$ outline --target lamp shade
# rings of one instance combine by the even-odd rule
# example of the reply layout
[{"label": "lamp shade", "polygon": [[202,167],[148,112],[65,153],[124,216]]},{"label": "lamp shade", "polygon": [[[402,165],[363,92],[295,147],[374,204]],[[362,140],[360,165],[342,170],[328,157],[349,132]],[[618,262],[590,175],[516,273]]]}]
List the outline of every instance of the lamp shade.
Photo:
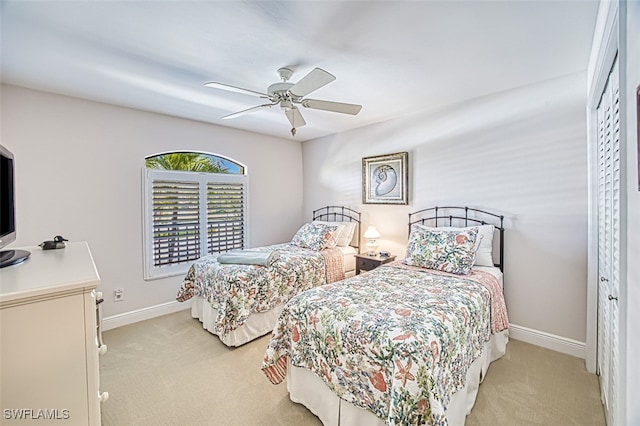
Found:
[{"label": "lamp shade", "polygon": [[376,226],[370,225],[364,234],[364,238],[367,239],[376,239],[380,237],[380,234],[375,227]]},{"label": "lamp shade", "polygon": [[372,256],[376,256],[377,244],[376,239],[380,237],[380,234],[374,226],[370,224],[364,234],[364,237],[367,241],[366,246],[368,255]]}]

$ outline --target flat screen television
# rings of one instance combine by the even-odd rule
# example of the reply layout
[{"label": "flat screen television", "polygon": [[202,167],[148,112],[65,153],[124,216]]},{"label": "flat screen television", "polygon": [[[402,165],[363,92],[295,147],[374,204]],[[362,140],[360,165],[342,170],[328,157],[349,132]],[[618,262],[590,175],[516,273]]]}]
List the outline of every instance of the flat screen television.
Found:
[{"label": "flat screen television", "polygon": [[[13,154],[0,144],[0,249],[15,241],[16,237],[16,222],[15,185],[15,166]],[[12,265],[26,260],[29,256],[30,252],[23,250],[0,250],[0,263],[0,268]]]}]

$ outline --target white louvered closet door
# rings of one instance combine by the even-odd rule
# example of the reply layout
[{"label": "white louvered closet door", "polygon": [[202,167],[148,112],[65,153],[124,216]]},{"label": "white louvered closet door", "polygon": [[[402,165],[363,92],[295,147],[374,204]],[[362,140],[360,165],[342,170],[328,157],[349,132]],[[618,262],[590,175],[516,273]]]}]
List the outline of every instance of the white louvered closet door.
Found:
[{"label": "white louvered closet door", "polygon": [[618,364],[618,309],[617,298],[619,290],[620,274],[620,145],[619,110],[618,63],[617,58],[613,66],[597,110],[598,130],[598,238],[599,242],[598,255],[599,280],[598,289],[598,345],[597,368],[600,379],[601,394],[607,417],[607,424],[615,426],[617,414],[615,409],[617,397],[616,392]]}]

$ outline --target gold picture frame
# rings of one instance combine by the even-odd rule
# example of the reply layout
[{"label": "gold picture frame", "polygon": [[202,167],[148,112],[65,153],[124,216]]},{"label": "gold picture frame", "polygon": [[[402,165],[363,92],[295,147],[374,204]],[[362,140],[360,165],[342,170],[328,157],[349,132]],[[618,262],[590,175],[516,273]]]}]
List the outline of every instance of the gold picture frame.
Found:
[{"label": "gold picture frame", "polygon": [[362,158],[362,183],[363,187],[362,200],[363,204],[391,204],[408,205],[408,152],[400,152],[398,153]]}]

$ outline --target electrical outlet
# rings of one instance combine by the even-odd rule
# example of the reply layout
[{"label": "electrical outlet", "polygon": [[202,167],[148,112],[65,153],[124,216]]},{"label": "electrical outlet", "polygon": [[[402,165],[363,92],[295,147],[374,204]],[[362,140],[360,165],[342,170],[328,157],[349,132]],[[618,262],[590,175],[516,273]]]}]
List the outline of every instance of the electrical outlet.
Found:
[{"label": "electrical outlet", "polygon": [[120,288],[114,290],[114,301],[116,301],[116,302],[124,300],[124,289]]}]

